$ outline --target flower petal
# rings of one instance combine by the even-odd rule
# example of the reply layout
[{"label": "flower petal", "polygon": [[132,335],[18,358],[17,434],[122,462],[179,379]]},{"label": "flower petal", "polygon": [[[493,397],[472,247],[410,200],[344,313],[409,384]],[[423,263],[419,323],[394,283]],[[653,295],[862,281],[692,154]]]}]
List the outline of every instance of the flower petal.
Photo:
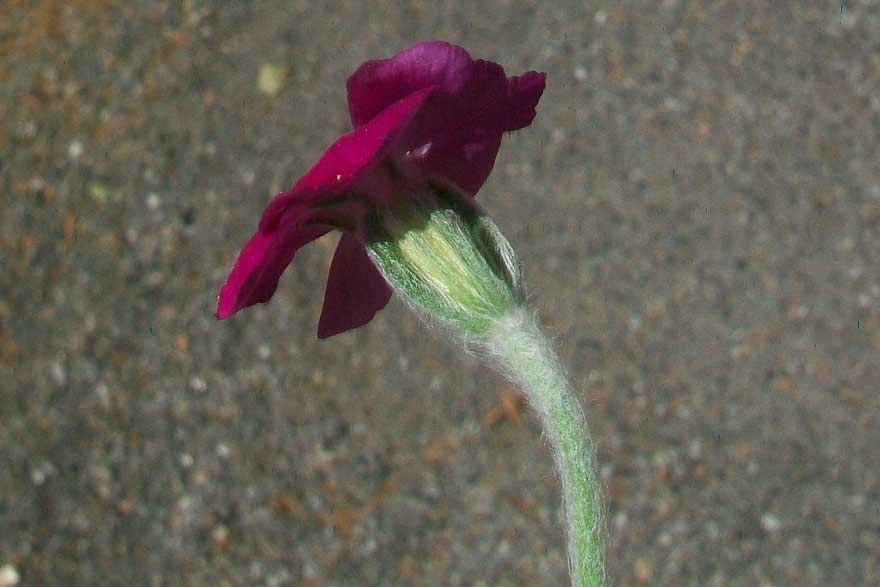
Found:
[{"label": "flower petal", "polygon": [[268,301],[276,290],[280,276],[293,259],[298,249],[327,232],[328,228],[320,227],[300,228],[289,212],[279,225],[279,229],[266,233],[259,231],[254,234],[242,250],[218,297],[216,316],[220,321],[231,316],[243,308]]},{"label": "flower petal", "polygon": [[392,289],[370,259],[363,245],[353,236],[345,234],[340,240],[331,263],[325,294],[324,303],[318,327],[318,338],[326,338],[366,324],[388,303],[392,293]]},{"label": "flower petal", "polygon": [[410,139],[402,148],[413,164],[422,168],[420,173],[439,176],[473,195],[479,190],[493,167],[503,133],[530,125],[535,115],[535,108],[544,90],[545,74],[530,72],[518,77],[507,77],[502,66],[489,61],[472,59],[464,49],[445,43],[420,43],[390,59],[366,62],[348,79],[348,95],[350,112],[354,126],[364,125],[411,92],[433,87],[437,90],[407,132]]},{"label": "flower petal", "polygon": [[349,77],[347,84],[349,108],[353,126],[358,127],[365,124],[395,102],[417,91],[430,87],[437,87],[447,92],[458,94],[462,91],[470,76],[470,70],[473,62],[467,51],[460,47],[443,42],[422,42],[388,59],[368,61],[362,65]]},{"label": "flower petal", "polygon": [[[387,169],[382,164],[397,145],[398,138],[408,127],[411,121],[425,105],[434,90],[429,88],[410,95],[389,107],[369,123],[337,139],[325,152],[318,161],[290,190],[275,197],[266,209],[260,223],[260,230],[264,232],[274,229],[282,215],[290,208],[305,210],[323,205],[325,215],[347,215],[362,208],[363,204],[386,202],[393,187],[388,184]],[[341,195],[358,193],[346,206],[335,205],[329,210],[329,203],[338,202]],[[348,229],[358,220],[346,217],[341,225]],[[367,201],[356,201],[365,197]]]},{"label": "flower petal", "polygon": [[[392,188],[388,170],[383,164],[391,151],[396,148],[398,136],[405,130],[433,91],[429,88],[406,97],[385,110],[367,125],[339,138],[324,154],[311,170],[290,190],[275,197],[265,210],[256,233],[245,246],[220,293],[216,315],[220,320],[229,317],[244,307],[268,301],[274,293],[281,275],[300,247],[334,228],[340,228],[363,236],[361,224],[372,206],[391,198]],[[378,288],[374,283],[369,290],[372,295]],[[362,268],[360,274],[369,275]]]},{"label": "flower petal", "polygon": [[503,126],[506,131],[511,131],[520,129],[530,125],[536,116],[536,107],[544,91],[546,82],[546,73],[530,71],[520,76],[507,78],[506,97],[507,110],[503,120]]}]

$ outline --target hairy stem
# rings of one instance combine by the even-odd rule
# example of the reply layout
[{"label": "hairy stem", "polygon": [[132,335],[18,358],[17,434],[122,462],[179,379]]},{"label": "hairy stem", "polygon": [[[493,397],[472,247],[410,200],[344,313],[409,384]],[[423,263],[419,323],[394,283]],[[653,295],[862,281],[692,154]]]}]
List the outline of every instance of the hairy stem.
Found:
[{"label": "hairy stem", "polygon": [[599,483],[596,475],[595,454],[583,412],[562,365],[533,317],[523,309],[518,309],[499,322],[489,336],[488,351],[499,361],[512,379],[522,386],[531,406],[538,412],[561,476],[568,535],[570,568],[573,586],[578,587],[596,587],[604,584],[603,550],[602,531],[603,525]]}]

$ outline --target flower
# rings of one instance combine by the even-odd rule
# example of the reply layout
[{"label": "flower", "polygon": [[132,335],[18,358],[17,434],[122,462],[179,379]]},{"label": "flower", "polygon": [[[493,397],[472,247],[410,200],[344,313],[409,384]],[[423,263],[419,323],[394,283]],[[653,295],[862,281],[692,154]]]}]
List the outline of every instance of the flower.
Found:
[{"label": "flower", "polygon": [[364,325],[389,301],[392,290],[364,248],[383,233],[383,213],[439,184],[473,197],[490,174],[503,134],[530,125],[536,113],[535,108],[544,88],[545,73],[529,72],[517,77],[507,77],[499,64],[473,59],[463,48],[439,41],[418,44],[390,59],[365,62],[347,81],[349,110],[354,130],[336,140],[316,163],[291,189],[275,197],[265,210],[256,233],[246,243],[219,294],[216,318],[224,319],[249,306],[270,300],[281,276],[299,248],[336,228],[344,232],[332,260],[318,330],[321,339]]}]

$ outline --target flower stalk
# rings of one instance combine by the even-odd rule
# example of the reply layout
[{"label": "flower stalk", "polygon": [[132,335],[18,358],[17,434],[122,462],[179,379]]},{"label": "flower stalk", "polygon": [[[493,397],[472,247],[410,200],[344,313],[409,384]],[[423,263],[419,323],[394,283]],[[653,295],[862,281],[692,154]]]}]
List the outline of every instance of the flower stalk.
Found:
[{"label": "flower stalk", "polygon": [[538,413],[545,434],[552,450],[561,479],[567,527],[571,582],[576,587],[596,587],[604,584],[603,548],[602,533],[602,509],[599,482],[596,475],[595,452],[583,412],[565,371],[537,322],[522,306],[497,324],[488,336],[487,347],[501,365],[508,376],[520,385],[533,409]]},{"label": "flower stalk", "polygon": [[466,196],[450,189],[433,186],[428,192],[389,212],[381,224],[386,230],[385,237],[367,246],[371,257],[390,284],[413,306],[449,325],[478,348],[524,391],[529,403],[538,414],[561,477],[567,529],[571,577],[575,587],[597,587],[604,583],[601,501],[592,443],[583,412],[565,371],[534,317],[526,310],[518,262],[510,245],[491,220]]}]

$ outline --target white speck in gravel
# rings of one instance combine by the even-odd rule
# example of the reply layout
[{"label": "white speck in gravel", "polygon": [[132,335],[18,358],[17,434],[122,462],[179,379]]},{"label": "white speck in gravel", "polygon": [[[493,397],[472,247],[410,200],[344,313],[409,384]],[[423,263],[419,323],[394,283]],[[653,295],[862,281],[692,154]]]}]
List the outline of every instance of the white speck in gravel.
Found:
[{"label": "white speck in gravel", "polygon": [[267,343],[263,343],[258,346],[257,350],[257,354],[260,359],[265,360],[269,359],[271,355],[271,348]]},{"label": "white speck in gravel", "polygon": [[19,134],[24,138],[33,138],[37,133],[38,128],[35,122],[31,120],[20,122],[19,129]]},{"label": "white speck in gravel", "polygon": [[642,320],[640,316],[636,314],[632,314],[629,318],[628,323],[629,330],[632,332],[636,332],[640,330],[642,326]]},{"label": "white speck in gravel", "polygon": [[266,582],[267,587],[279,587],[290,584],[290,576],[287,570],[283,570],[278,571],[267,577]]},{"label": "white speck in gravel", "polygon": [[13,587],[19,584],[20,576],[16,568],[12,564],[7,564],[0,567],[0,587]]},{"label": "white speck in gravel", "polygon": [[765,512],[761,517],[761,524],[764,530],[769,533],[775,533],[779,531],[782,527],[781,521],[778,517],[771,513]]},{"label": "white speck in gravel", "polygon": [[607,21],[608,17],[607,13],[603,10],[597,10],[594,16],[594,22],[599,25],[604,25]]},{"label": "white speck in gravel", "polygon": [[706,533],[709,538],[714,540],[719,538],[721,535],[721,531],[717,522],[710,520],[706,525]]},{"label": "white speck in gravel", "polygon": [[179,457],[179,462],[182,467],[187,468],[191,467],[194,462],[193,456],[187,453],[182,453]]},{"label": "white speck in gravel", "polygon": [[31,473],[31,480],[35,485],[40,486],[44,484],[49,476],[54,470],[53,466],[49,461],[44,461],[35,467]]},{"label": "white speck in gravel", "polygon": [[205,381],[201,377],[195,376],[190,379],[190,386],[194,391],[199,392],[203,392],[207,390],[207,385]]},{"label": "white speck in gravel", "polygon": [[246,170],[242,175],[242,180],[245,185],[248,186],[252,185],[254,182],[256,177],[254,171],[250,170]]},{"label": "white speck in gravel", "polygon": [[221,442],[217,444],[215,449],[217,456],[224,459],[230,455],[230,450],[229,446]]},{"label": "white speck in gravel", "polygon": [[68,146],[68,156],[73,160],[78,160],[82,155],[84,151],[84,147],[81,141],[77,140],[73,140]]},{"label": "white speck in gravel", "polygon": [[149,193],[146,199],[146,204],[149,210],[154,210],[158,209],[161,204],[161,199],[157,194],[153,193]]},{"label": "white speck in gravel", "polygon": [[852,280],[857,280],[863,276],[864,272],[864,264],[862,260],[857,258],[850,265],[847,270],[848,277]]},{"label": "white speck in gravel", "polygon": [[698,459],[702,456],[703,452],[703,442],[699,439],[694,439],[689,443],[688,450],[688,456],[692,459]]},{"label": "white speck in gravel", "polygon": [[53,361],[50,366],[50,374],[52,378],[56,385],[62,386],[67,382],[66,375],[66,371],[64,367],[60,361]]},{"label": "white speck in gravel", "polygon": [[585,82],[588,77],[588,73],[585,67],[581,65],[575,67],[573,74],[575,79],[575,80],[581,82]]},{"label": "white speck in gravel", "polygon": [[105,411],[109,410],[110,406],[110,393],[109,386],[103,382],[99,382],[95,387],[95,393],[98,399],[101,409]]},{"label": "white speck in gravel", "polygon": [[618,532],[625,528],[628,523],[628,514],[626,511],[622,511],[615,514],[613,521],[614,528]]}]

